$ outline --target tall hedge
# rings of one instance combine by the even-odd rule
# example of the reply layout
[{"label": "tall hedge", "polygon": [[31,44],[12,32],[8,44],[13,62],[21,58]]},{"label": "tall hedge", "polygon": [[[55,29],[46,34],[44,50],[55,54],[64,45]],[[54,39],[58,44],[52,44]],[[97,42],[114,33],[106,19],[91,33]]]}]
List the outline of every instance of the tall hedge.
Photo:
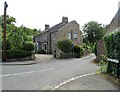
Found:
[{"label": "tall hedge", "polygon": [[120,32],[113,32],[115,33],[111,33],[111,34],[104,37],[105,45],[107,50],[107,54],[108,58],[112,58],[115,59],[120,60]]}]

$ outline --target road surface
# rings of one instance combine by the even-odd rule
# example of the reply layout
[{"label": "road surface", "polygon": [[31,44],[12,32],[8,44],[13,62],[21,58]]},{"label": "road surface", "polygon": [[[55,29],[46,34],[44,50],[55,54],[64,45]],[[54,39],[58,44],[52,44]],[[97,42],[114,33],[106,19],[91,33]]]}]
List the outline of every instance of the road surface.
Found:
[{"label": "road surface", "polygon": [[2,66],[2,75],[0,75],[0,76],[2,79],[2,89],[5,90],[39,90],[46,89],[50,87],[53,88],[59,85],[63,82],[67,80],[77,76],[84,75],[96,72],[96,70],[100,67],[90,62],[91,60],[95,59],[95,55],[93,54],[91,54],[87,56],[80,59],[53,59],[53,58],[47,62],[42,62],[37,64],[29,65],[20,65],[6,66]]}]

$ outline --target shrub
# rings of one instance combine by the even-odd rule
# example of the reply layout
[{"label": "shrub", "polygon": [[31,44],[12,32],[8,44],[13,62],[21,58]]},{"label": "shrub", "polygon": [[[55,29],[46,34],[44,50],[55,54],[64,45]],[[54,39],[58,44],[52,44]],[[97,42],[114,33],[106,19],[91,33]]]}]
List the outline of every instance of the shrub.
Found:
[{"label": "shrub", "polygon": [[80,46],[78,45],[74,45],[74,49],[73,47],[75,53],[80,53]]},{"label": "shrub", "polygon": [[32,42],[25,42],[23,46],[23,50],[28,51],[30,51],[34,50],[34,43]]},{"label": "shrub", "polygon": [[75,55],[76,53],[76,58],[80,58],[83,54],[83,50],[82,46],[76,45],[74,45],[74,49],[73,47],[74,51]]},{"label": "shrub", "polygon": [[111,58],[120,60],[120,32],[117,32],[113,33],[104,37],[105,44],[107,52],[108,59],[109,58]]},{"label": "shrub", "polygon": [[98,71],[101,73],[107,73],[108,63],[102,60],[99,62],[100,68]]},{"label": "shrub", "polygon": [[19,58],[21,58],[29,56],[33,55],[31,54],[33,53],[29,51],[17,50],[7,50],[6,53],[8,59],[16,58],[14,59]]},{"label": "shrub", "polygon": [[67,53],[71,52],[71,48],[72,42],[70,39],[61,39],[63,40],[59,40],[57,43],[57,45],[58,49],[59,49],[65,53]]},{"label": "shrub", "polygon": [[[111,34],[104,37],[105,45],[107,52],[107,56],[108,58],[112,58],[115,59],[120,60],[120,32],[113,32],[115,33],[111,33]],[[116,70],[117,72],[116,64],[112,63],[111,62],[110,67],[111,69],[108,70],[109,74],[116,76]]]}]

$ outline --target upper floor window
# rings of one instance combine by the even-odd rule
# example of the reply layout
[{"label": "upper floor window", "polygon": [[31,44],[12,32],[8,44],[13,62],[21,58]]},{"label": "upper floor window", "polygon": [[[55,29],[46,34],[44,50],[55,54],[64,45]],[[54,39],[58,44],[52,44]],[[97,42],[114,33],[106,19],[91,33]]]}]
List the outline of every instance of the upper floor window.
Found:
[{"label": "upper floor window", "polygon": [[75,33],[74,35],[74,39],[76,39],[77,38],[77,34]]}]

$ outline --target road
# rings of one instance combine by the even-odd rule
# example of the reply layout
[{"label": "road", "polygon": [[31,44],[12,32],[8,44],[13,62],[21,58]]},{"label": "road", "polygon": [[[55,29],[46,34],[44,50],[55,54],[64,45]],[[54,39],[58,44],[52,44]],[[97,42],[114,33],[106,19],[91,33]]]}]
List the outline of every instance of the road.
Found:
[{"label": "road", "polygon": [[100,67],[90,62],[91,60],[95,59],[95,55],[94,54],[90,54],[89,56],[84,57],[80,59],[57,59],[52,59],[47,62],[42,62],[37,64],[29,65],[20,65],[6,66],[2,66],[2,75],[0,75],[1,78],[2,76],[2,89],[5,90],[39,90],[44,89],[48,87],[55,87],[59,85],[62,82],[77,76],[89,74],[95,72]]}]

